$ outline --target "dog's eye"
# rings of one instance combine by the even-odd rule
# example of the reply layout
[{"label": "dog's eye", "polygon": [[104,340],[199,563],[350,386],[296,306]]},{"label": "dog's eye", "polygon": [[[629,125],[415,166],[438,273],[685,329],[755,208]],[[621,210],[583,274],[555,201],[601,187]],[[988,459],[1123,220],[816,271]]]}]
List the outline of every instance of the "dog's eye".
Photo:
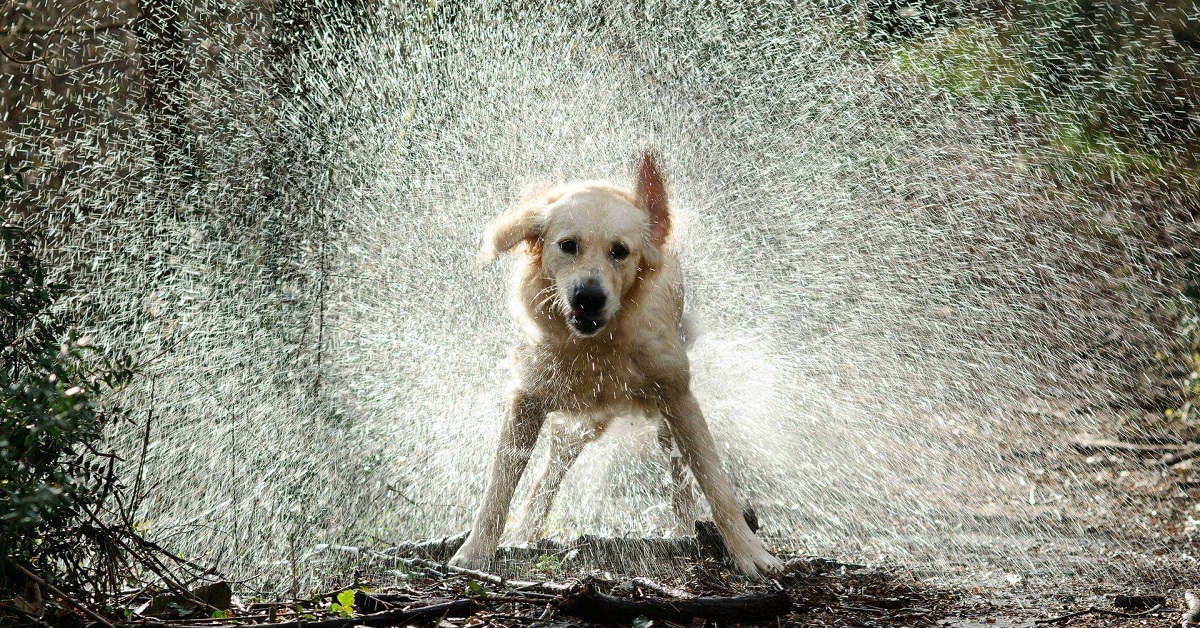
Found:
[{"label": "dog's eye", "polygon": [[623,245],[619,243],[614,243],[610,251],[611,256],[618,261],[626,258],[629,254],[629,250]]},{"label": "dog's eye", "polygon": [[577,252],[577,244],[575,240],[570,239],[566,239],[558,242],[559,249],[564,253],[571,255],[575,255]]}]

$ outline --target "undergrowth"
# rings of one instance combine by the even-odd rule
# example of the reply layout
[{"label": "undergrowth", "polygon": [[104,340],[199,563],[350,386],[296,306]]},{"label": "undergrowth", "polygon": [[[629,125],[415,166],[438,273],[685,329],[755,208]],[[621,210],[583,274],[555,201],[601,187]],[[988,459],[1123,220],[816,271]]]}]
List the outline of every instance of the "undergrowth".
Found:
[{"label": "undergrowth", "polygon": [[51,281],[38,255],[39,241],[19,225],[8,221],[0,226],[3,248],[0,275],[0,341],[4,361],[0,371],[0,516],[0,546],[5,549],[7,565],[0,573],[0,587],[25,589],[26,579],[14,563],[68,588],[79,590],[100,582],[114,584],[120,549],[110,533],[106,510],[123,489],[115,474],[116,457],[98,448],[106,425],[121,418],[120,410],[107,404],[108,392],[125,384],[133,374],[131,357],[105,351],[73,327],[69,317],[55,308],[67,286]]},{"label": "undergrowth", "polygon": [[[1173,63],[1186,68],[1195,60],[1173,58],[1171,50],[1157,50],[1143,66],[1115,63],[1104,50],[1088,52],[1068,63],[1047,51],[1072,50],[1079,45],[1053,30],[1063,40],[1037,46],[1029,45],[1037,19],[1049,19],[1035,10],[1029,19],[995,23],[981,17],[964,19],[921,36],[890,42],[881,49],[897,70],[960,102],[1036,121],[1037,135],[1036,162],[1069,187],[1097,197],[1103,205],[1134,197],[1145,218],[1144,224],[1130,226],[1142,240],[1156,243],[1157,251],[1145,263],[1175,267],[1190,255],[1188,266],[1155,300],[1165,319],[1175,326],[1166,345],[1142,347],[1143,354],[1153,354],[1154,360],[1141,358],[1158,390],[1134,405],[1177,424],[1200,418],[1200,247],[1187,244],[1187,223],[1195,219],[1196,206],[1187,200],[1200,195],[1200,145],[1182,122],[1173,134],[1150,134],[1143,123],[1159,110],[1153,97],[1134,98],[1112,86],[1151,79],[1164,71],[1160,65]],[[1154,38],[1150,26],[1124,26],[1095,34],[1109,43]],[[1164,221],[1184,225],[1168,236],[1162,228]],[[1175,14],[1162,7],[1163,20]],[[1056,64],[1063,65],[1056,74],[1047,69]],[[1190,106],[1182,95],[1180,107]]]},{"label": "undergrowth", "polygon": [[[151,576],[152,583],[180,587],[172,572],[188,563],[138,535],[132,517],[138,497],[121,482],[117,457],[104,448],[105,428],[130,419],[114,401],[116,392],[132,380],[139,368],[131,354],[106,349],[79,330],[70,311],[62,304],[70,286],[53,278],[42,257],[43,242],[7,210],[0,226],[0,392],[0,599],[7,600],[4,607],[40,615],[65,601],[60,591],[78,602],[96,603],[133,579]],[[0,184],[0,203],[24,193],[22,174],[29,169],[12,167],[10,157],[4,165],[5,178]]]}]

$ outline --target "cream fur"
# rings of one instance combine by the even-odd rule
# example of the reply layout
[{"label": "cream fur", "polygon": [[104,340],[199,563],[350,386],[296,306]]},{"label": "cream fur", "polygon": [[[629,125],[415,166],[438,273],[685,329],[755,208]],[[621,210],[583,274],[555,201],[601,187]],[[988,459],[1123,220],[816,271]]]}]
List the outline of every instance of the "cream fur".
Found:
[{"label": "cream fur", "polygon": [[[604,182],[577,182],[538,192],[494,221],[487,231],[479,259],[485,264],[501,253],[522,247],[514,274],[511,308],[524,332],[513,352],[514,377],[506,415],[488,483],[469,537],[450,563],[478,569],[491,561],[502,531],[512,497],[546,417],[553,413],[548,458],[522,511],[522,533],[533,538],[541,527],[563,477],[584,446],[604,430],[614,417],[640,413],[661,421],[664,449],[673,441],[712,507],[715,523],[737,567],[751,578],[781,571],[782,565],[749,529],[736,502],[733,487],[721,467],[717,449],[690,386],[689,363],[681,333],[684,293],[679,265],[668,244],[670,220],[665,187],[653,154],[644,154],[633,194]],[[590,336],[571,325],[571,291],[586,281],[601,287],[607,297],[601,328]],[[689,526],[695,509],[679,459],[671,470],[675,486],[672,502],[681,523]],[[615,243],[629,250],[624,260],[612,255]],[[563,252],[563,240],[575,242],[574,253]]]}]

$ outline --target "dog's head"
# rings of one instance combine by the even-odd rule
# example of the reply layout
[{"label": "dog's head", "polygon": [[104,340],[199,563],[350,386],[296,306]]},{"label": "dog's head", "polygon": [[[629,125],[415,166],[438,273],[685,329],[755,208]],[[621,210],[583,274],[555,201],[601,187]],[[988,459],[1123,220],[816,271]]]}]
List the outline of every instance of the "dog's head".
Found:
[{"label": "dog's head", "polygon": [[582,336],[593,336],[617,316],[626,296],[642,274],[658,267],[662,259],[662,249],[670,230],[670,217],[665,186],[654,154],[648,151],[642,155],[637,174],[635,191],[633,195],[605,183],[589,182],[563,185],[538,195],[500,216],[488,227],[479,259],[485,265],[498,255],[524,243],[527,253],[533,256],[547,285],[538,298],[560,312],[573,332]]}]

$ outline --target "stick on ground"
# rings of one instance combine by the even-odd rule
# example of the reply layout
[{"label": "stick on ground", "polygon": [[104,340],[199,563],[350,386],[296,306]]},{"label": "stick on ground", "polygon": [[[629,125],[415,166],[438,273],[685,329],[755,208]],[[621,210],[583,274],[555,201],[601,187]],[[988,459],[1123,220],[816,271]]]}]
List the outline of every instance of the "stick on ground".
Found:
[{"label": "stick on ground", "polygon": [[1035,624],[1053,624],[1067,621],[1076,617],[1091,614],[1100,614],[1119,617],[1130,618],[1144,617],[1150,615],[1155,614],[1164,610],[1160,605],[1143,612],[1135,613],[1131,613],[1091,607],[1059,616],[1050,618],[1033,620]]},{"label": "stick on ground", "polygon": [[568,597],[560,608],[560,612],[580,619],[602,623],[629,622],[640,616],[650,619],[658,619],[687,624],[698,618],[720,622],[765,622],[787,614],[791,609],[792,601],[785,591],[751,594],[733,597],[700,597],[688,599],[626,599],[603,594],[588,583],[576,594]]},{"label": "stick on ground", "polygon": [[396,610],[355,617],[316,621],[306,620],[298,620],[276,623],[244,625],[239,628],[286,628],[290,626],[303,626],[303,628],[349,628],[353,626],[382,627],[405,625],[409,623],[438,620],[445,617],[465,617],[475,613],[475,604],[470,600],[457,600],[408,610]]},{"label": "stick on ground", "polygon": [[108,628],[114,628],[113,624],[104,617],[60,590],[25,568],[14,560],[10,559],[7,562],[31,580],[35,582],[43,588],[57,596],[72,606],[85,613],[98,623]]}]

